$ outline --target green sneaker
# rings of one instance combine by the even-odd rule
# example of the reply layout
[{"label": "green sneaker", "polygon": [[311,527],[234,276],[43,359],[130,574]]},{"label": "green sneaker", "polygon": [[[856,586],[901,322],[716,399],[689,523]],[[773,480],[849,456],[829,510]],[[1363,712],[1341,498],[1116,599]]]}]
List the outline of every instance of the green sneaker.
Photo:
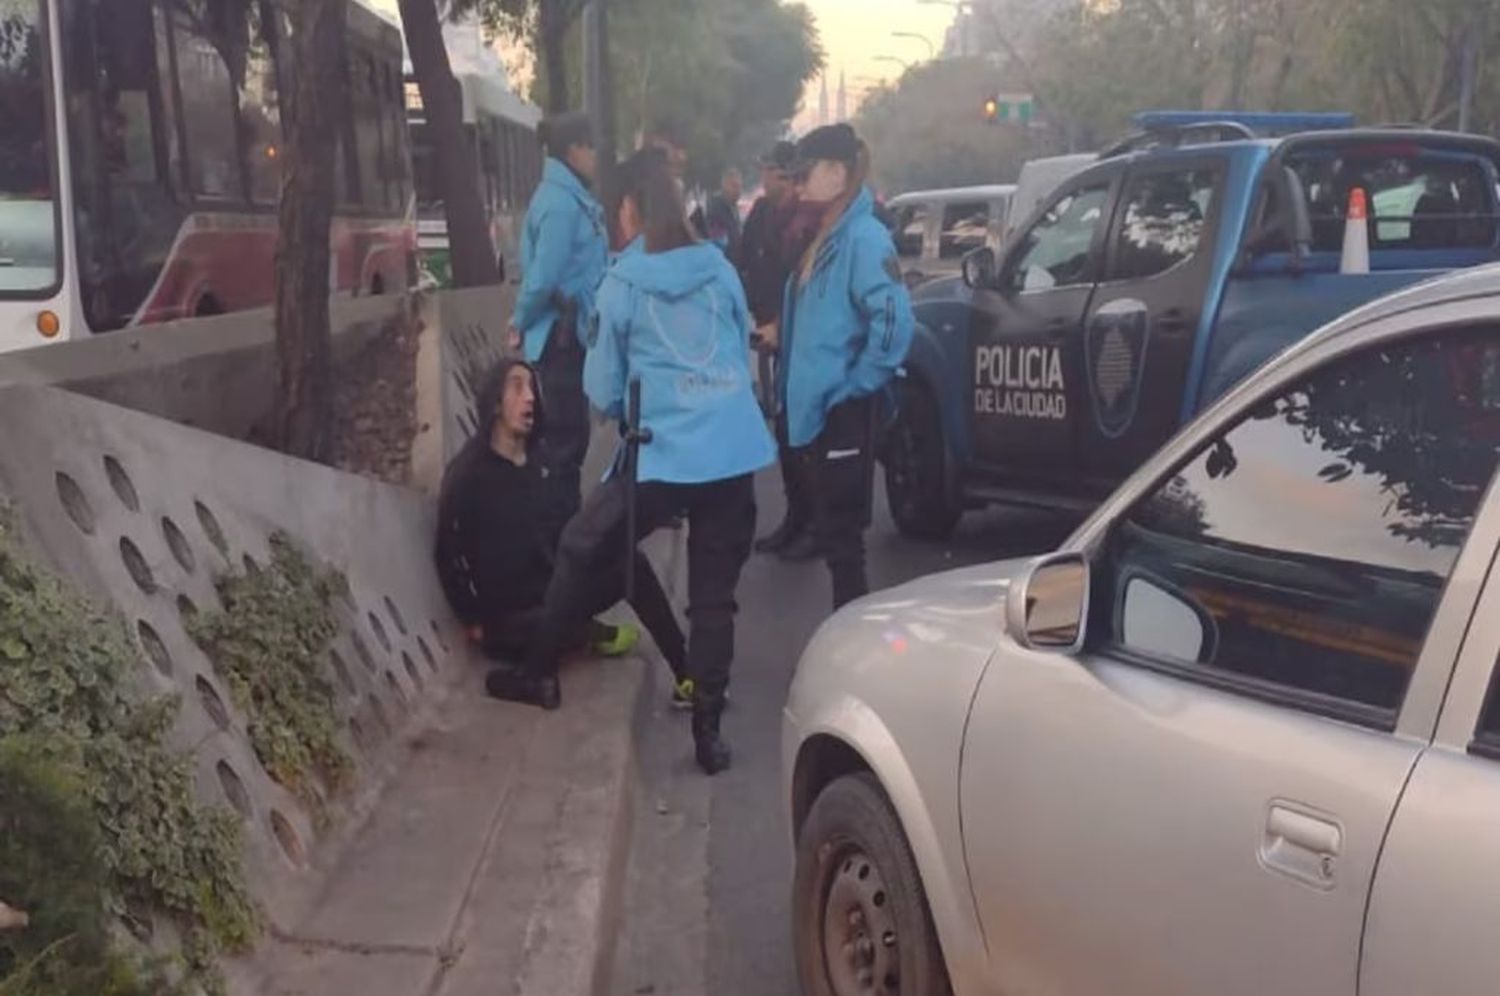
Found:
[{"label": "green sneaker", "polygon": [[673,709],[686,710],[692,709],[695,691],[695,684],[692,678],[684,678],[679,681],[674,682],[670,703]]},{"label": "green sneaker", "polygon": [[640,631],[636,626],[622,624],[614,627],[614,634],[610,639],[595,641],[590,648],[597,656],[616,658],[627,655],[638,645],[641,635]]}]

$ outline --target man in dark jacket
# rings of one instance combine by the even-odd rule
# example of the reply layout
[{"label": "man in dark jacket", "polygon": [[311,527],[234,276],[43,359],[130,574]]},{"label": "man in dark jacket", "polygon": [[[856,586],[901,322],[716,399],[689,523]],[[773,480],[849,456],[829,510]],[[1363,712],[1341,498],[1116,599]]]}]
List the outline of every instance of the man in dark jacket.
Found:
[{"label": "man in dark jacket", "polygon": [[[738,264],[756,329],[757,346],[766,356],[775,357],[779,341],[779,327],[787,281],[814,235],[821,212],[801,221],[792,172],[796,156],[795,144],[783,140],[762,159],[762,196],[758,198],[745,222]],[[819,554],[810,530],[811,514],[795,458],[787,447],[784,414],[778,413],[776,426],[787,511],[779,527],[756,543],[756,550],[796,560],[811,559]]]},{"label": "man in dark jacket", "polygon": [[740,259],[743,229],[739,205],[743,192],[743,180],[739,169],[729,167],[723,174],[720,191],[708,199],[706,206],[701,213],[701,227],[708,241],[712,241],[722,249],[730,261],[738,266]]},{"label": "man in dark jacket", "polygon": [[[517,358],[499,363],[478,390],[476,409],[488,431],[476,434],[450,464],[443,481],[439,505],[439,527],[435,553],[438,572],[448,601],[475,640],[492,659],[515,662],[522,659],[537,629],[548,584],[552,576],[558,536],[550,506],[556,499],[546,484],[548,470],[534,452],[540,436],[541,413],[533,368]],[[634,608],[677,676],[685,675],[686,646],[684,636],[656,574],[642,554],[637,556]],[[594,621],[577,639],[577,648],[615,657],[631,651],[640,635],[632,626],[608,626]],[[603,612],[623,598],[624,579],[602,579],[592,611]],[[673,697],[691,701],[691,688],[675,690]]]}]

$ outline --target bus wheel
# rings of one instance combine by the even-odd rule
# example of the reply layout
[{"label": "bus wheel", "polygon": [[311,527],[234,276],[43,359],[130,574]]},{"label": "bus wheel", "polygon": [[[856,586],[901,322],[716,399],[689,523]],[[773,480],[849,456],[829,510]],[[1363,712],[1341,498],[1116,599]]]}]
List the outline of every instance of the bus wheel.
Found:
[{"label": "bus wheel", "polygon": [[193,317],[210,317],[223,315],[225,311],[218,299],[211,294],[204,294],[198,300],[193,311]]},{"label": "bus wheel", "polygon": [[899,389],[899,408],[896,422],[891,431],[885,455],[885,477],[888,502],[897,529],[905,536],[927,540],[942,540],[950,537],[962,514],[962,506],[947,493],[944,459],[947,445],[943,432],[940,413],[931,391],[921,383],[909,379],[901,382]]}]

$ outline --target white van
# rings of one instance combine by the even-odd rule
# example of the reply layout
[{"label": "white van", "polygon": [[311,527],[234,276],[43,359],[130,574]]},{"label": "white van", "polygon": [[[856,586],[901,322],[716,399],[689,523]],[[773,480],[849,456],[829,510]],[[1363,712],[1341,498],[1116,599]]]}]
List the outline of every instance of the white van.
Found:
[{"label": "white van", "polygon": [[959,274],[962,258],[970,251],[987,246],[998,251],[1015,187],[1010,184],[909,192],[893,198],[886,206],[894,219],[892,229],[905,279],[910,286],[938,276]]}]

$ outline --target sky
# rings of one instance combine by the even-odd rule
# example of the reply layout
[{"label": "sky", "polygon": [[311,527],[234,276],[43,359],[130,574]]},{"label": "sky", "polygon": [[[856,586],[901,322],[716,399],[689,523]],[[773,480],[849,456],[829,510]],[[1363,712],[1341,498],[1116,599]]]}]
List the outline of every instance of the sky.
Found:
[{"label": "sky", "polygon": [[[895,80],[902,73],[902,65],[877,58],[882,54],[913,62],[928,58],[927,46],[915,39],[892,37],[892,31],[904,31],[923,35],[938,50],[942,49],[945,33],[954,16],[954,5],[942,3],[923,3],[918,0],[803,0],[816,18],[827,57],[830,97],[830,115],[833,111],[840,70],[846,74],[851,115],[858,106],[859,95],[879,82]],[[816,122],[819,82],[814,80],[804,99],[804,110],[795,123],[799,131]],[[367,0],[373,6],[395,16],[397,0]]]}]

